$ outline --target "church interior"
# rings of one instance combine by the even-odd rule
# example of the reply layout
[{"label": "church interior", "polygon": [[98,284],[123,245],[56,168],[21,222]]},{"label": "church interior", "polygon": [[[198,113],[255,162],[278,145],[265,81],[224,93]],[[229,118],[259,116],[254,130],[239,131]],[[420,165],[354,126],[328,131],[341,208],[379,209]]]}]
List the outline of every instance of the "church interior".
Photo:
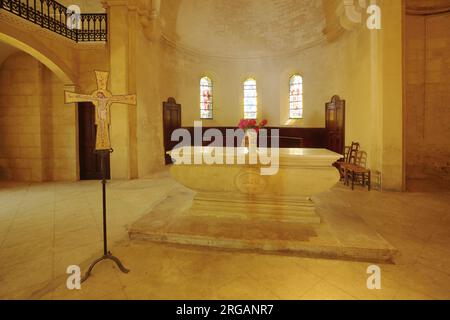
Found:
[{"label": "church interior", "polygon": [[[65,300],[179,299],[220,300],[450,300],[450,93],[450,0],[0,0],[0,299]],[[263,175],[262,164],[197,163],[191,165],[175,160],[178,141],[172,138],[178,133],[189,134],[185,150],[193,150],[192,159],[204,156],[212,140],[225,146],[230,132],[240,127],[246,136],[229,150],[245,150],[244,158],[270,149],[278,168],[274,175]],[[269,148],[262,148],[263,132],[268,131]]]}]

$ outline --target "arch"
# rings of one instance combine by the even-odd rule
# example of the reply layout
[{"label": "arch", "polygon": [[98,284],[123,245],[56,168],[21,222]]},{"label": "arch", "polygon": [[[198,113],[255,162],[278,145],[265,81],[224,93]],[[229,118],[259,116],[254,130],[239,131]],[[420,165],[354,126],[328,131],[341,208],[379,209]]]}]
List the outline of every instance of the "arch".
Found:
[{"label": "arch", "polygon": [[333,103],[339,102],[342,101],[342,100],[339,95],[336,95],[332,96],[332,97],[330,101]]},{"label": "arch", "polygon": [[50,70],[55,73],[58,78],[66,85],[73,85],[76,83],[75,79],[76,79],[75,75],[66,64],[43,44],[31,38],[30,36],[26,37],[20,35],[20,31],[16,30],[8,30],[7,26],[2,26],[0,33],[0,40],[11,46],[16,48],[29,54],[46,66]]}]

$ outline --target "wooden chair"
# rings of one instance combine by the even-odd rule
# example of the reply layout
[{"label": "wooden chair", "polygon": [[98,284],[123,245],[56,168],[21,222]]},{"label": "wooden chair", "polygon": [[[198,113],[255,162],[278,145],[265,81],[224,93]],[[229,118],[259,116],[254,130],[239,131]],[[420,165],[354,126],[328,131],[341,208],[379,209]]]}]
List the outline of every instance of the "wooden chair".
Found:
[{"label": "wooden chair", "polygon": [[345,173],[345,167],[351,164],[355,164],[360,145],[358,142],[352,142],[351,146],[346,146],[344,149],[344,158],[334,164],[334,165],[338,170],[340,174],[341,178],[341,180],[346,178]]},{"label": "wooden chair", "polygon": [[349,185],[349,178],[352,182],[352,190],[354,190],[355,181],[362,184],[363,186],[367,185],[370,192],[371,188],[371,171],[366,168],[367,164],[367,153],[364,151],[358,151],[355,161],[355,163],[351,164],[345,166],[344,170],[345,182],[346,185]]}]

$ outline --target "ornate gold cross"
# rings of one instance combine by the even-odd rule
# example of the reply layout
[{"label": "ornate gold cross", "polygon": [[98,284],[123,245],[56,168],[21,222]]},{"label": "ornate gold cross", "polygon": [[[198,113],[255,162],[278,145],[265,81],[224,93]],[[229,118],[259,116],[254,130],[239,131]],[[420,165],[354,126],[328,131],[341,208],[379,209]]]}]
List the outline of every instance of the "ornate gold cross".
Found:
[{"label": "ornate gold cross", "polygon": [[111,122],[110,112],[110,108],[113,103],[118,103],[132,105],[136,105],[136,95],[119,95],[115,96],[107,90],[107,87],[109,72],[95,71],[97,83],[97,90],[90,95],[81,94],[65,91],[65,103],[86,102],[92,102],[95,107],[95,123],[97,127],[96,140],[96,150],[100,151],[103,150],[110,150],[111,148],[110,134],[109,130]]}]

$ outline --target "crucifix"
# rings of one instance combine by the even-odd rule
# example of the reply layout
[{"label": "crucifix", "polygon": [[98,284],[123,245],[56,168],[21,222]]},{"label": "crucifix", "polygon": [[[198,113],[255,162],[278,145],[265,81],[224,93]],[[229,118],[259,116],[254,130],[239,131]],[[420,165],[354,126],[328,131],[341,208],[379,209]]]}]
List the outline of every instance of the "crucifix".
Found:
[{"label": "crucifix", "polygon": [[108,155],[113,152],[110,139],[110,125],[111,123],[110,108],[113,103],[118,103],[132,105],[136,105],[136,95],[122,95],[114,96],[107,90],[107,86],[109,73],[107,72],[95,71],[97,83],[97,90],[90,95],[81,94],[65,91],[65,103],[88,102],[93,103],[95,110],[96,140],[95,153],[99,154],[101,158],[102,184],[103,216],[103,239],[104,249],[103,256],[93,262],[82,279],[83,283],[90,275],[92,270],[97,263],[103,260],[110,260],[114,261],[122,272],[126,273],[130,272],[122,264],[118,258],[114,256],[108,251],[107,240],[106,207],[106,167],[105,162]]}]

